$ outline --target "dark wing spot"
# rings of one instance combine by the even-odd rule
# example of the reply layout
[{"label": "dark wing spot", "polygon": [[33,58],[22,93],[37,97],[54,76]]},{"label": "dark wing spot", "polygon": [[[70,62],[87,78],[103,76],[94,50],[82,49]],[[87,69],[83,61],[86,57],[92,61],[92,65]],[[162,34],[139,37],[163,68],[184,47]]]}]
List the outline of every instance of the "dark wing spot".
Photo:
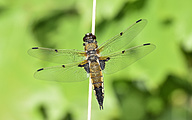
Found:
[{"label": "dark wing spot", "polygon": [[65,68],[65,65],[62,65],[63,68]]},{"label": "dark wing spot", "polygon": [[121,32],[120,35],[121,37],[123,34],[123,32]]},{"label": "dark wing spot", "polygon": [[122,53],[126,52],[124,51],[126,50],[122,51]]},{"label": "dark wing spot", "polygon": [[39,69],[36,71],[40,71],[45,69],[43,68]]},{"label": "dark wing spot", "polygon": [[147,44],[143,44],[143,46],[148,45],[150,45],[150,43],[145,43]]},{"label": "dark wing spot", "polygon": [[38,47],[34,47],[31,49],[38,49]]},{"label": "dark wing spot", "polygon": [[135,22],[137,23],[141,21],[143,20],[141,19],[137,21]]},{"label": "dark wing spot", "polygon": [[55,48],[55,52],[58,52],[57,48],[56,50]]}]

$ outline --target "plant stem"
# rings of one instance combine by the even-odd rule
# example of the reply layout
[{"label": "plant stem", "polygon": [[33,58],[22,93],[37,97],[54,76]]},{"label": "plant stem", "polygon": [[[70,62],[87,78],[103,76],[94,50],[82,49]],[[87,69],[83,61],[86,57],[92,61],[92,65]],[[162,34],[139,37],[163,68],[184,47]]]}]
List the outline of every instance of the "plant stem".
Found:
[{"label": "plant stem", "polygon": [[88,118],[86,119],[91,120],[91,109],[92,95],[92,85],[91,78],[89,78],[89,89],[88,102]]},{"label": "plant stem", "polygon": [[96,12],[96,0],[93,0],[93,5],[92,18],[92,34],[95,35],[95,26]]},{"label": "plant stem", "polygon": [[[88,102],[88,115],[87,120],[91,120],[91,110],[92,96],[92,87],[91,76],[89,79],[89,87]],[[93,0],[93,4],[92,17],[92,34],[95,35],[95,23],[96,9],[96,0]]]}]

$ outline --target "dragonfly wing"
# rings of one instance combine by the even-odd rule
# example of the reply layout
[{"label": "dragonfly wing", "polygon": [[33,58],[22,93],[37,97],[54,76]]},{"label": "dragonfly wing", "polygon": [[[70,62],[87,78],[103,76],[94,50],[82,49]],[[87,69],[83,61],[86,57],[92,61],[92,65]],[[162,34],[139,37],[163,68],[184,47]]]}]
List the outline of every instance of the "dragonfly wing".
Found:
[{"label": "dragonfly wing", "polygon": [[79,63],[74,63],[76,64],[69,64],[57,66],[52,67],[42,68],[36,71],[34,75],[34,76],[36,79],[52,81],[65,82],[74,82],[86,80],[89,76],[85,70],[84,67],[79,67]]},{"label": "dragonfly wing", "polygon": [[34,57],[45,61],[57,63],[64,64],[76,62],[81,61],[85,59],[85,52],[83,51],[72,49],[71,50],[65,49],[54,49],[39,47],[35,47],[33,48],[28,50],[28,54]]},{"label": "dragonfly wing", "polygon": [[112,38],[108,40],[99,46],[99,49],[98,49],[101,53],[101,55],[107,55],[113,53],[111,52],[116,52],[116,51],[126,47],[133,39],[134,38],[138,35],[145,26],[147,24],[147,20],[145,19],[141,19],[137,21],[126,29]]},{"label": "dragonfly wing", "polygon": [[[126,67],[140,59],[154,50],[156,47],[155,45],[149,43],[145,44],[139,46],[133,47],[129,49],[119,52],[114,53],[109,55],[110,56],[104,57],[103,58],[107,58],[109,60],[105,62],[104,74],[105,73],[109,74],[114,73],[122,69],[126,68]],[[102,56],[101,58],[102,60]]]}]

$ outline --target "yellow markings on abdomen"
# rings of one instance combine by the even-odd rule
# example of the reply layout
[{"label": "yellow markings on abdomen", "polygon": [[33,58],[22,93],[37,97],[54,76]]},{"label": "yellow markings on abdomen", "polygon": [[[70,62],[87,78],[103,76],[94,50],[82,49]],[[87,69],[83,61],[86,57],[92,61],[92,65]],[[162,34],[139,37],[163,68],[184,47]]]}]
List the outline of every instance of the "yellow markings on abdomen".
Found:
[{"label": "yellow markings on abdomen", "polygon": [[90,74],[92,82],[92,86],[93,86],[94,93],[98,102],[100,106],[100,109],[103,109],[103,105],[104,93],[103,81],[103,77],[101,69],[99,63],[95,61],[96,62],[90,62],[90,67],[89,65],[90,69]]},{"label": "yellow markings on abdomen", "polygon": [[103,77],[102,72],[100,66],[98,62],[90,62],[90,74],[92,81],[93,86],[99,87],[99,85],[102,85],[103,81]]}]

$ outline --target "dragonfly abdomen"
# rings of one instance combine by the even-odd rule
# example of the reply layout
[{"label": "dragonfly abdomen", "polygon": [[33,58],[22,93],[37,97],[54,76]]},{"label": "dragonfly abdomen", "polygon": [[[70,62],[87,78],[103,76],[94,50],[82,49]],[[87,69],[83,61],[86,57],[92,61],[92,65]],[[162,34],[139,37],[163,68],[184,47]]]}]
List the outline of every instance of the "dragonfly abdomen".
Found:
[{"label": "dragonfly abdomen", "polygon": [[103,109],[103,105],[104,93],[103,81],[103,77],[101,69],[99,63],[97,61],[94,61],[90,62],[90,75],[92,82],[92,84],[95,95],[100,107],[100,109]]}]

